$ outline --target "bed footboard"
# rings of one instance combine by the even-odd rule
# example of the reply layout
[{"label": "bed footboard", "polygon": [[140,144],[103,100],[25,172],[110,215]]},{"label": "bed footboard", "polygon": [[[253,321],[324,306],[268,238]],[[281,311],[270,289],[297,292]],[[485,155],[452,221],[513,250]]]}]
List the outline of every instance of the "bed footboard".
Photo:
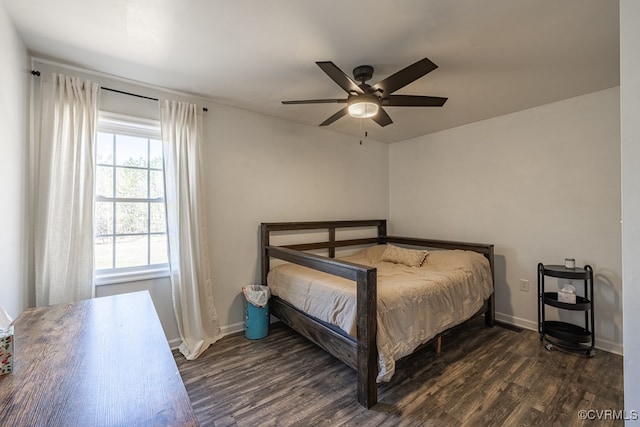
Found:
[{"label": "bed footboard", "polygon": [[[377,307],[377,277],[375,268],[360,265],[323,257],[283,247],[265,246],[264,251],[266,257],[273,257],[301,265],[351,280],[356,281],[356,308],[357,316],[355,354],[352,346],[337,345],[341,340],[339,334],[327,332],[327,328],[315,325],[311,322],[301,322],[301,314],[294,312],[284,305],[276,303],[276,308],[288,321],[292,327],[349,365],[355,368],[357,372],[357,401],[368,409],[377,403],[377,391],[376,378],[378,369],[377,364],[377,349],[376,345],[377,323],[376,319]],[[352,361],[355,357],[355,367]],[[296,329],[295,324],[301,326]],[[266,285],[266,276],[263,281]]]}]

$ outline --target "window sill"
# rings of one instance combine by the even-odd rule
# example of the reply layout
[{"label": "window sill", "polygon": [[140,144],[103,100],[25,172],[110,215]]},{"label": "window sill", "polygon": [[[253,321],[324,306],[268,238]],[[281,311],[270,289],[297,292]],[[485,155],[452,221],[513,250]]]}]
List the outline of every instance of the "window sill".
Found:
[{"label": "window sill", "polygon": [[141,269],[140,268],[132,269],[123,269],[108,271],[95,272],[95,285],[97,286],[117,284],[155,279],[169,277],[170,275],[170,270],[168,265],[163,265]]}]

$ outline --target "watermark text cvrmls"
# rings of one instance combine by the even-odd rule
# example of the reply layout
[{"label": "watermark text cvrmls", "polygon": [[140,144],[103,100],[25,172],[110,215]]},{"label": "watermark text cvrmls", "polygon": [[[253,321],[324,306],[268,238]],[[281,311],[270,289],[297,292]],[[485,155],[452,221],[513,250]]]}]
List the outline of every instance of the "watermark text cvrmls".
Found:
[{"label": "watermark text cvrmls", "polygon": [[624,410],[602,409],[604,410],[592,409],[587,410],[583,409],[578,411],[578,415],[579,419],[584,420],[617,420],[634,421],[640,419],[640,414],[635,410],[630,410],[628,411]]}]

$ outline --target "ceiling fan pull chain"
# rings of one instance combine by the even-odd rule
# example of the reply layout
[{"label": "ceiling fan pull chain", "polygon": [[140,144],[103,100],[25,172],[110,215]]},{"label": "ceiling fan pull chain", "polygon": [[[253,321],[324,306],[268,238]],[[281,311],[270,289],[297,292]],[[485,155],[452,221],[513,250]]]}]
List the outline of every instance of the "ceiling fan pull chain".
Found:
[{"label": "ceiling fan pull chain", "polygon": [[[368,131],[364,130],[364,121],[362,118],[360,121],[361,132],[365,133],[364,134],[364,138],[367,139],[368,137]],[[363,142],[361,138],[358,145],[363,145]]]}]

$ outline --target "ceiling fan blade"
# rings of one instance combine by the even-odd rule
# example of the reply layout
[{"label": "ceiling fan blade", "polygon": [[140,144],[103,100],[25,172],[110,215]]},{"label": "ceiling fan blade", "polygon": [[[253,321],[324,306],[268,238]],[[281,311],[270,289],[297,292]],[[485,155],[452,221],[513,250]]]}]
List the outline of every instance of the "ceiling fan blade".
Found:
[{"label": "ceiling fan blade", "polygon": [[286,101],[282,101],[282,104],[308,104],[329,103],[346,103],[348,99],[313,99],[311,100],[302,100]]},{"label": "ceiling fan blade", "polygon": [[365,92],[354,81],[331,61],[316,62],[316,64],[335,82],[348,93],[355,92],[358,94],[362,94]]},{"label": "ceiling fan blade", "polygon": [[380,108],[375,116],[372,117],[372,121],[373,120],[382,127],[386,126],[392,123],[394,123],[393,122],[390,117],[383,108]]},{"label": "ceiling fan blade", "polygon": [[436,107],[440,107],[444,105],[448,98],[441,97],[425,96],[403,95],[391,95],[382,99],[382,105],[389,106],[413,106]]},{"label": "ceiling fan blade", "polygon": [[437,65],[427,58],[421,60],[399,71],[374,85],[373,86],[374,89],[383,89],[383,97],[386,97],[397,90],[407,85],[430,72],[437,68]]},{"label": "ceiling fan blade", "polygon": [[347,115],[348,111],[348,107],[343,108],[320,124],[319,126],[326,126],[336,121],[346,115]]}]

